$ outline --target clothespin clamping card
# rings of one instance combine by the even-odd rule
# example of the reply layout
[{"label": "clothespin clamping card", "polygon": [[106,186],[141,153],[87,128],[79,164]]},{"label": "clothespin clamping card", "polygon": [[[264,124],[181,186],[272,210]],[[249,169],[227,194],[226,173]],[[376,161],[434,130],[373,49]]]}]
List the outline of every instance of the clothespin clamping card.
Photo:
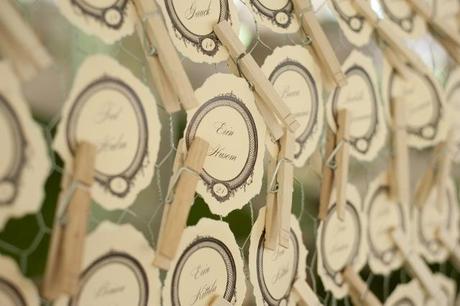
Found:
[{"label": "clothespin clamping card", "polygon": [[45,69],[51,65],[52,59],[48,52],[38,38],[31,27],[24,21],[19,13],[14,7],[10,0],[2,0],[0,3],[0,53],[11,61],[18,75],[22,80],[27,81],[36,76],[39,70]]},{"label": "clothespin clamping card", "polygon": [[229,306],[233,305],[233,304],[223,298],[224,297],[219,296],[215,296],[217,297],[213,299],[209,306]]},{"label": "clothespin clamping card", "polygon": [[311,288],[307,283],[306,281],[301,279],[298,279],[294,281],[293,289],[296,293],[299,299],[299,303],[297,304],[304,306],[320,306],[322,305],[314,291]]},{"label": "clothespin clamping card", "polygon": [[350,288],[350,294],[354,305],[378,306],[382,306],[381,302],[373,293],[368,286],[353,268],[349,266],[345,268],[344,272],[342,274],[345,282],[349,284]]},{"label": "clothespin clamping card", "polygon": [[[339,219],[343,219],[345,213],[346,201],[346,188],[348,180],[349,162],[349,143],[348,143],[350,127],[350,112],[346,109],[342,109],[338,111],[337,118],[337,133],[334,135],[333,131],[329,129],[327,133],[326,153],[325,153],[328,158],[323,167],[323,178],[321,183],[319,216],[322,221],[327,215],[333,183],[335,182],[337,195],[337,212]],[[335,163],[332,165],[332,160],[335,156]]]},{"label": "clothespin clamping card", "polygon": [[175,163],[176,170],[171,182],[163,214],[160,232],[157,244],[157,248],[154,261],[154,265],[164,270],[168,270],[175,255],[185,228],[190,209],[194,201],[196,187],[198,183],[208,151],[209,143],[201,138],[195,137],[188,151],[183,158],[182,164],[180,154],[182,154],[181,149],[184,145],[179,145]]},{"label": "clothespin clamping card", "polygon": [[280,146],[278,156],[272,159],[269,168],[270,181],[268,185],[267,201],[266,205],[265,242],[265,247],[272,250],[276,249],[278,244],[288,249],[290,238],[290,224],[292,201],[294,170],[293,162],[294,156],[294,149],[295,137],[293,133],[286,131],[279,142]]},{"label": "clothespin clamping card", "polygon": [[343,86],[348,82],[343,72],[340,64],[335,53],[316,16],[314,10],[311,0],[292,0],[296,14],[298,17],[306,34],[310,36],[311,42],[316,55],[320,60],[322,65],[325,69],[330,79],[339,87]]},{"label": "clothespin clamping card", "polygon": [[78,290],[87,225],[91,200],[90,189],[94,180],[94,167],[96,154],[96,150],[95,146],[89,143],[81,142],[78,147],[75,155],[73,167],[73,172],[70,177],[63,177],[63,190],[60,195],[48,256],[42,291],[44,297],[50,300],[55,300],[60,294],[74,295]]},{"label": "clothespin clamping card", "polygon": [[198,103],[195,97],[194,91],[177,53],[170,39],[166,28],[163,21],[162,15],[155,1],[147,0],[132,0],[136,8],[141,26],[138,29],[138,33],[143,44],[149,67],[153,79],[158,92],[168,113],[172,113],[180,110],[180,106],[187,110],[197,107]]},{"label": "clothespin clamping card", "polygon": [[[295,132],[295,130],[301,126],[265,75],[252,56],[248,53],[229,23],[228,21],[220,21],[214,28],[215,33],[220,41],[226,48],[241,74],[250,82],[259,97],[256,101],[264,103],[267,108],[276,115],[277,119],[282,122],[289,132]],[[271,122],[266,122],[268,126]]]}]

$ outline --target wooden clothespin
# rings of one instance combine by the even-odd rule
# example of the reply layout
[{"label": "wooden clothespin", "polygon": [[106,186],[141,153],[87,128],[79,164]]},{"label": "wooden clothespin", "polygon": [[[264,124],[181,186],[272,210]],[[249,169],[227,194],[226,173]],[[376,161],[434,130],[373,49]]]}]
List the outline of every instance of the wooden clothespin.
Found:
[{"label": "wooden clothespin", "polygon": [[300,279],[296,279],[293,286],[293,290],[294,290],[299,299],[299,304],[303,306],[320,306],[322,305],[314,291],[310,287],[305,280]]},{"label": "wooden clothespin", "polygon": [[39,70],[45,69],[51,65],[52,59],[48,52],[38,38],[31,27],[25,22],[19,13],[14,7],[9,0],[0,1],[0,50],[4,57],[8,58],[12,63],[18,75],[22,80],[27,81],[35,77]]},{"label": "wooden clothespin", "polygon": [[[171,262],[174,258],[182,236],[182,234],[185,228],[190,209],[194,202],[195,192],[206,157],[208,153],[209,143],[201,138],[195,137],[187,153],[184,157],[183,165],[179,167],[182,158],[176,155],[175,167],[177,170],[172,179],[166,202],[165,209],[164,209],[154,262],[153,264],[161,269],[168,270]],[[179,150],[177,154],[182,154]]]},{"label": "wooden clothespin", "polygon": [[330,79],[333,80],[338,87],[344,86],[347,82],[347,80],[343,72],[339,61],[336,55],[315,14],[313,4],[312,6],[311,0],[293,0],[294,9],[299,19],[306,34],[310,35],[312,46],[315,51],[316,56],[319,58]]},{"label": "wooden clothespin", "polygon": [[[348,144],[350,125],[350,113],[348,109],[342,109],[338,111],[337,118],[337,131],[336,135],[329,129],[327,133],[326,146],[326,156],[328,157],[323,167],[323,176],[321,184],[319,217],[322,221],[327,215],[329,205],[333,182],[335,182],[337,195],[336,199],[337,207],[337,212],[339,219],[343,219],[345,214],[346,200],[346,189],[348,180],[349,162],[349,142]],[[331,167],[333,158],[335,158],[335,165]]]},{"label": "wooden clothespin", "polygon": [[294,148],[295,138],[292,132],[286,131],[279,142],[279,152],[277,158],[272,159],[269,166],[269,174],[271,178],[268,188],[266,207],[265,240],[265,247],[272,250],[277,248],[278,244],[286,248],[289,248],[290,236],[290,224],[292,201],[294,170],[293,164],[294,154]]},{"label": "wooden clothespin", "polygon": [[428,71],[426,67],[416,54],[403,44],[402,39],[397,35],[394,32],[389,21],[385,19],[380,19],[376,13],[374,12],[369,3],[365,0],[352,0],[352,3],[356,10],[374,27],[376,31],[383,41],[401,57],[406,63],[410,63],[413,67],[422,72]]},{"label": "wooden clothespin", "polygon": [[368,286],[359,275],[352,267],[349,266],[345,268],[342,274],[345,282],[350,286],[350,295],[353,301],[353,305],[378,306],[382,306],[381,302],[373,293]]},{"label": "wooden clothespin", "polygon": [[438,239],[442,244],[448,251],[449,253],[450,260],[453,264],[457,270],[460,270],[460,245],[459,245],[457,240],[452,238],[446,231],[446,230],[441,228],[437,230],[437,235]]},{"label": "wooden clothespin", "polygon": [[56,299],[59,295],[64,294],[73,295],[78,291],[81,268],[84,251],[84,245],[87,228],[87,224],[91,200],[90,189],[94,180],[94,169],[96,154],[96,150],[95,146],[89,143],[84,142],[79,144],[74,160],[72,178],[66,177],[63,178],[64,189],[60,196],[48,256],[42,291],[44,297],[50,300]]},{"label": "wooden clothespin", "polygon": [[210,306],[229,306],[233,305],[233,304],[226,300],[221,296],[217,296],[211,301]]},{"label": "wooden clothespin", "polygon": [[[255,91],[260,97],[259,101],[264,103],[267,108],[275,114],[277,118],[281,121],[290,132],[294,132],[300,125],[282,99],[276,91],[268,79],[264,74],[254,59],[246,50],[244,46],[236,35],[228,21],[222,21],[214,26],[214,31],[221,43],[225,46],[240,72],[252,85]],[[269,126],[269,121],[265,123]]]},{"label": "wooden clothespin", "polygon": [[186,110],[192,109],[198,106],[192,86],[175,49],[170,39],[162,18],[162,15],[155,1],[147,0],[132,0],[136,8],[142,29],[137,31],[143,43],[150,71],[156,87],[166,109],[170,113],[180,110],[179,103]]},{"label": "wooden clothespin", "polygon": [[414,252],[413,251],[410,246],[411,245],[408,240],[400,229],[395,229],[390,232],[391,237],[393,240],[396,246],[404,258],[405,265],[410,273],[413,277],[417,278],[421,285],[424,289],[426,293],[438,303],[437,305],[446,305],[445,297],[443,296],[442,291],[438,284],[433,277],[431,270],[429,268],[419,255]]},{"label": "wooden clothespin", "polygon": [[447,186],[450,175],[452,163],[451,157],[449,153],[451,149],[451,146],[453,142],[453,129],[448,134],[441,153],[437,167],[436,184],[436,199],[438,204],[438,208],[441,209],[447,200],[446,198]]}]

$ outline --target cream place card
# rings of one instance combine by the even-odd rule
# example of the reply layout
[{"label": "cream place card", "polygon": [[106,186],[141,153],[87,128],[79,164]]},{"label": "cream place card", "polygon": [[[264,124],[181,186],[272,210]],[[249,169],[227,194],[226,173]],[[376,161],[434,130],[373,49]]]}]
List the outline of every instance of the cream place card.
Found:
[{"label": "cream place card", "polygon": [[95,35],[107,43],[111,44],[124,37],[133,33],[135,22],[137,18],[134,7],[131,0],[106,0],[102,1],[90,0],[58,0],[56,3],[63,15],[73,24],[82,30],[89,34]]},{"label": "cream place card", "polygon": [[299,31],[299,24],[296,17],[292,0],[243,0],[246,6],[250,8],[257,22],[267,27],[271,30],[278,33],[293,33]]},{"label": "cream place card", "polygon": [[458,194],[453,181],[449,180],[447,187],[445,201],[439,203],[437,195],[438,190],[435,186],[432,190],[425,204],[418,204],[414,210],[414,234],[417,250],[429,263],[440,263],[446,261],[449,256],[449,251],[445,245],[438,239],[438,231],[442,230],[446,232],[453,241],[457,241],[459,237],[459,205],[457,199]]},{"label": "cream place card", "polygon": [[297,300],[297,296],[294,292],[293,287],[294,282],[298,279],[306,279],[306,263],[307,251],[303,243],[302,233],[298,222],[295,216],[291,215],[291,228],[290,243],[288,249],[278,245],[277,250],[270,250],[264,247],[265,239],[265,208],[262,208],[256,221],[252,228],[249,252],[249,263],[250,279],[254,289],[254,293],[256,300],[256,305],[296,305]]},{"label": "cream place card", "polygon": [[365,199],[364,208],[367,220],[367,239],[369,248],[368,261],[370,268],[374,273],[386,275],[402,266],[404,259],[390,235],[391,231],[395,229],[399,229],[404,233],[410,233],[410,228],[408,208],[397,202],[390,197],[390,187],[388,183],[387,175],[383,175],[372,181],[370,185]]},{"label": "cream place card", "polygon": [[450,157],[454,163],[460,163],[460,120],[457,119],[460,118],[460,69],[455,69],[449,76],[446,88],[446,99],[447,99],[449,119],[451,123],[451,127],[453,128],[453,134],[452,141],[455,143],[451,146],[452,150]]},{"label": "cream place card", "polygon": [[245,80],[229,74],[214,74],[206,80],[202,87],[196,90],[196,97],[200,104],[198,107],[187,112],[187,123],[185,135],[187,150],[196,136],[210,142],[210,147],[197,188],[198,193],[203,197],[213,213],[225,216],[231,211],[241,208],[260,192],[263,174],[263,167],[265,135],[265,124],[256,107],[253,94]]},{"label": "cream place card", "polygon": [[346,60],[342,66],[348,81],[347,85],[335,88],[330,96],[327,107],[327,118],[331,129],[335,132],[337,129],[336,117],[339,110],[345,108],[349,110],[351,115],[350,134],[351,155],[360,160],[369,161],[373,160],[382,148],[385,143],[387,135],[387,128],[383,108],[379,94],[377,76],[372,59],[357,51],[353,51]]},{"label": "cream place card", "polygon": [[177,305],[209,306],[215,298],[221,298],[234,305],[242,305],[246,291],[245,277],[240,250],[227,223],[208,219],[201,219],[196,226],[188,227],[183,234],[178,251],[171,267],[167,274],[163,291],[163,306]]},{"label": "cream place card", "polygon": [[371,37],[373,32],[373,28],[371,24],[356,10],[353,4],[353,0],[328,0],[329,6],[334,13],[338,22],[340,28],[349,42],[354,45],[358,47],[364,46],[369,43]]},{"label": "cream place card", "polygon": [[31,280],[25,278],[14,260],[4,256],[0,256],[0,305],[5,306],[40,306],[41,304],[37,288]]},{"label": "cream place card", "polygon": [[295,131],[294,164],[298,167],[302,167],[317,147],[324,127],[324,104],[323,97],[322,76],[313,56],[307,49],[299,46],[286,46],[275,49],[272,55],[267,57],[262,67],[263,72],[266,74],[275,89],[294,115],[301,126]]},{"label": "cream place card", "polygon": [[355,185],[347,184],[347,199],[344,216],[342,220],[338,218],[335,194],[335,192],[332,192],[328,213],[324,220],[319,225],[316,245],[318,252],[318,273],[326,289],[332,292],[333,296],[338,299],[343,298],[349,293],[349,286],[344,280],[342,272],[346,267],[350,266],[357,272],[366,264],[368,249],[366,234],[367,222],[364,214],[360,197]]},{"label": "cream place card", "polygon": [[385,18],[390,21],[394,31],[398,33],[398,35],[404,38],[417,38],[421,36],[426,33],[426,25],[424,20],[416,12],[411,5],[408,0],[380,0],[380,4]]},{"label": "cream place card", "polygon": [[[447,301],[447,305],[457,305],[459,304],[455,304],[457,289],[457,285],[454,279],[452,279],[448,277],[441,273],[436,273],[434,276],[435,281],[440,285],[441,290],[445,296]],[[435,306],[437,305],[435,301],[427,301],[426,300],[425,305],[430,306]]]},{"label": "cream place card", "polygon": [[156,0],[159,4],[167,25],[171,39],[178,50],[186,57],[195,62],[217,63],[228,59],[229,55],[226,49],[217,38],[213,28],[216,24],[222,21],[229,21],[232,25],[233,30],[237,33],[239,32],[239,23],[238,16],[233,0]]},{"label": "cream place card", "polygon": [[29,213],[33,213],[40,209],[44,196],[44,185],[50,169],[50,163],[44,134],[39,125],[33,119],[27,104],[21,92],[20,84],[11,67],[5,62],[0,62],[0,139],[2,150],[0,161],[0,231],[10,218],[22,216]]},{"label": "cream place card", "polygon": [[436,145],[438,143],[446,137],[447,127],[448,125],[444,93],[435,79],[431,74],[426,73],[422,73],[408,66],[407,67],[408,79],[406,80],[398,76],[396,72],[387,61],[384,60],[382,93],[386,104],[386,110],[389,114],[389,102],[391,98],[398,97],[403,97],[406,104],[408,141],[410,147],[421,149]]},{"label": "cream place card", "polygon": [[116,225],[107,221],[100,224],[95,231],[90,234],[86,240],[84,257],[80,277],[79,291],[73,296],[63,296],[56,301],[55,306],[86,306],[93,305],[102,306],[125,305],[153,306],[160,305],[161,291],[161,284],[158,270],[152,266],[154,252],[145,237],[131,225]]},{"label": "cream place card", "polygon": [[418,282],[414,278],[411,282],[403,284],[399,284],[385,302],[384,306],[409,306],[424,305],[424,293]]},{"label": "cream place card", "polygon": [[152,179],[160,141],[160,126],[155,99],[150,90],[129,71],[113,59],[102,55],[96,55],[87,59],[80,68],[69,96],[62,109],[62,115],[53,146],[67,165],[72,163],[78,143],[82,141],[90,142],[96,146],[95,179],[91,192],[94,199],[107,209],[125,208],[132,204],[139,192],[149,185]]}]

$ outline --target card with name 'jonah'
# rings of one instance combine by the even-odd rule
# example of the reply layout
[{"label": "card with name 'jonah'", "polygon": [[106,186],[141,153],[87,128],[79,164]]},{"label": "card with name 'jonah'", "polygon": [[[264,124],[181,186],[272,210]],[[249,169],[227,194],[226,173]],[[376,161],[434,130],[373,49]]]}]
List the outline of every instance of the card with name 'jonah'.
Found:
[{"label": "card with name 'jonah'", "polygon": [[85,60],[78,72],[69,96],[62,109],[62,115],[53,146],[67,166],[71,164],[80,141],[86,141],[96,146],[95,177],[95,182],[92,187],[91,193],[94,200],[107,209],[114,209],[125,208],[132,204],[139,192],[149,185],[152,179],[160,143],[160,125],[155,98],[147,87],[128,70],[113,59],[102,55],[95,55]]}]

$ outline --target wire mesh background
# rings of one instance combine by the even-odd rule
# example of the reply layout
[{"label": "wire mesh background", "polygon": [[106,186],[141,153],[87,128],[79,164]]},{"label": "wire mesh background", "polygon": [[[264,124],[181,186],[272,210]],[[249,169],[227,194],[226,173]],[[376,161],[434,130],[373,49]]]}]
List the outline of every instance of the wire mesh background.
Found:
[{"label": "wire mesh background", "polygon": [[[53,166],[46,187],[46,198],[40,211],[35,214],[11,220],[0,234],[0,253],[14,257],[25,275],[33,279],[39,286],[44,269],[62,172],[62,162],[50,149],[56,126],[60,118],[60,109],[68,94],[80,63],[91,54],[101,53],[110,55],[127,67],[155,93],[139,38],[134,34],[112,45],[106,45],[96,37],[87,35],[68,22],[60,13],[53,0],[17,0],[17,6],[45,43],[57,63],[49,70],[44,72],[35,80],[25,85],[24,90],[36,120],[41,123],[49,148]],[[161,146],[155,166],[155,174],[151,183],[128,209],[107,211],[95,202],[92,206],[89,232],[104,220],[119,224],[130,223],[142,232],[154,249],[161,217],[177,143],[182,136],[186,118],[183,112],[170,115],[163,108],[160,99],[156,96],[162,128]],[[317,217],[319,191],[321,176],[321,160],[326,160],[323,154],[324,136],[316,156],[321,158],[311,158],[304,167],[296,169],[293,200],[293,212],[297,217],[302,229],[304,241],[308,249],[307,270],[308,281],[324,305],[351,305],[351,299],[335,300],[331,294],[325,291],[316,273],[317,257],[315,242],[319,221]],[[287,45],[300,45],[305,43],[305,36],[303,32],[291,34],[276,34],[259,25],[252,16],[248,7],[239,0],[235,0],[241,20],[240,36],[259,64],[277,47]],[[188,221],[191,226],[203,217],[221,219],[229,224],[236,238],[245,262],[245,275],[249,279],[247,262],[251,227],[257,217],[259,209],[264,205],[265,197],[262,186],[262,192],[241,210],[234,211],[224,218],[211,214],[203,200],[197,196]],[[410,43],[413,48],[433,70],[439,81],[444,84],[453,66],[443,49],[428,35]],[[358,188],[364,200],[368,185],[386,166],[391,153],[388,139],[387,144],[374,162],[369,163],[352,160],[350,179]],[[341,61],[345,59],[353,48],[346,40],[332,16],[325,0],[313,1],[318,14],[322,17],[322,23]],[[404,269],[395,271],[388,276],[375,275],[366,266],[360,273],[375,294],[384,301],[398,284],[408,282],[411,278]],[[181,58],[195,89],[199,87],[208,76],[216,72],[229,72],[226,63],[209,65],[193,63],[185,58]],[[423,151],[411,150],[411,176],[416,179],[426,168],[432,153],[431,148]],[[372,57],[381,76],[382,55],[374,39],[370,44],[360,50]],[[459,274],[448,262],[431,266],[432,270],[441,272],[460,283]],[[245,304],[254,305],[252,286],[248,280]],[[417,183],[413,179],[412,188]],[[166,278],[163,272],[160,277]],[[43,306],[48,304],[42,300]],[[373,5],[378,9],[374,0]]]}]

